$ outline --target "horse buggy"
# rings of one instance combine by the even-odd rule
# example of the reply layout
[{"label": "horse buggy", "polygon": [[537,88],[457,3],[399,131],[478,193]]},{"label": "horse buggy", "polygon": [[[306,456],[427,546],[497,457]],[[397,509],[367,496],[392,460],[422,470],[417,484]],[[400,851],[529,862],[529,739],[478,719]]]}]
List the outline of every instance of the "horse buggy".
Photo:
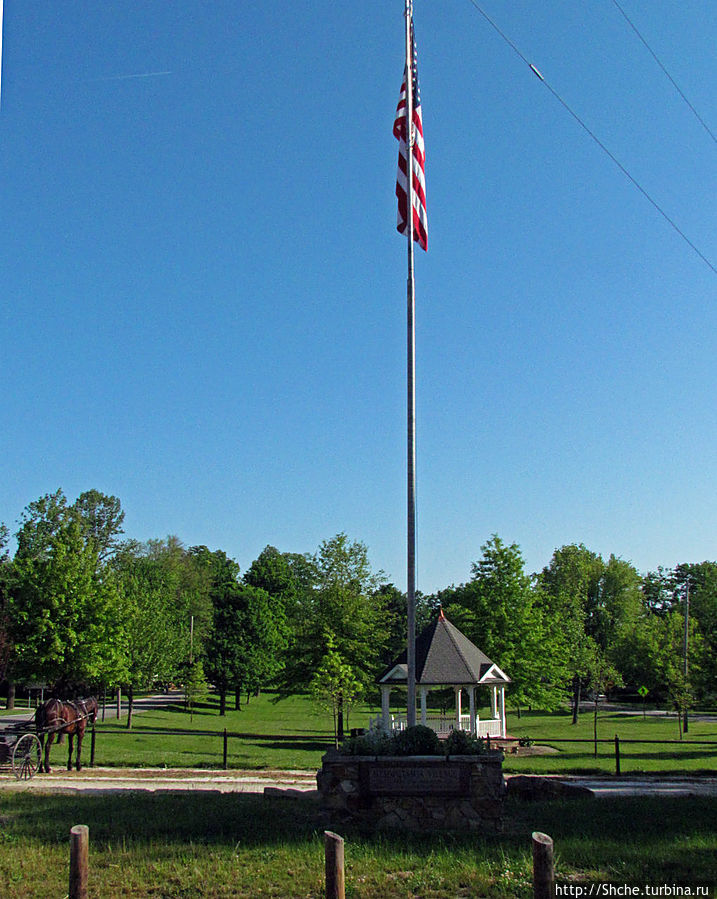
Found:
[{"label": "horse buggy", "polygon": [[9,768],[18,780],[27,780],[32,778],[40,769],[42,758],[42,749],[40,741],[36,734],[28,730],[31,725],[31,720],[6,726],[0,733],[0,767]]},{"label": "horse buggy", "polygon": [[55,738],[59,744],[64,736],[68,735],[68,756],[67,769],[71,771],[74,740],[76,736],[76,769],[81,771],[81,753],[82,743],[87,724],[94,725],[99,710],[95,697],[76,701],[63,701],[51,699],[39,706],[33,719],[8,725],[0,731],[0,766],[9,767],[18,780],[30,780],[38,771],[50,773],[50,748]]}]

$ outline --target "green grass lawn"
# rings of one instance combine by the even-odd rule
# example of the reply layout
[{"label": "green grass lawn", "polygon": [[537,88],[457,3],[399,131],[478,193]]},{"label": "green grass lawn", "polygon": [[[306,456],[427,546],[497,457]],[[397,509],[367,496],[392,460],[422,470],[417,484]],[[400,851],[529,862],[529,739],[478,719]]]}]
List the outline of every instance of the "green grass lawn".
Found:
[{"label": "green grass lawn", "polygon": [[[621,774],[655,773],[676,774],[717,774],[717,722],[690,721],[688,732],[681,744],[675,717],[655,717],[629,716],[605,712],[598,716],[598,739],[614,740],[615,734],[620,737]],[[520,719],[513,715],[508,715],[508,732],[517,737],[524,737],[555,748],[555,754],[518,757],[507,753],[504,764],[504,772],[533,773],[612,774],[615,770],[614,742],[598,744],[598,758],[594,758],[593,743],[550,743],[551,739],[593,739],[593,714],[581,714],[578,725],[572,726],[570,713],[523,713]],[[662,740],[679,741],[666,745],[626,742],[630,740]],[[697,745],[698,740],[711,740],[715,745]]]},{"label": "green grass lawn", "polygon": [[[180,704],[161,711],[144,712],[135,716],[131,733],[127,733],[124,720],[98,723],[96,765],[123,767],[177,767],[220,768],[223,761],[222,730],[242,735],[228,739],[228,763],[230,768],[280,768],[317,769],[322,755],[334,743],[330,716],[318,711],[306,697],[296,696],[276,702],[274,693],[264,693],[238,711],[230,710],[225,717],[218,716],[218,700],[213,696],[190,717]],[[717,746],[690,745],[688,741],[702,739],[717,741],[717,723],[691,722],[687,739],[680,745],[631,744],[624,741],[635,739],[676,740],[679,732],[674,718],[631,716],[604,713],[599,716],[598,737],[612,740],[617,732],[621,740],[621,768],[623,773],[660,772],[671,774],[717,773]],[[598,758],[594,759],[592,743],[555,743],[553,755],[505,756],[504,771],[519,773],[612,774],[614,770],[614,743],[598,743]],[[593,738],[592,714],[583,714],[577,727],[572,725],[568,712],[553,714],[534,712],[508,716],[508,733],[550,745],[550,739]],[[366,706],[351,713],[350,727],[367,726],[369,716],[378,714],[377,709]],[[172,730],[214,731],[217,735],[189,737],[171,734]],[[54,764],[65,758],[63,749],[53,751]],[[152,736],[146,732],[161,729],[166,733]],[[86,743],[84,759],[89,759],[89,748]]]},{"label": "green grass lawn", "polygon": [[310,800],[265,799],[261,796],[207,793],[78,795],[50,795],[31,792],[0,793],[0,894],[5,899],[42,899],[67,895],[70,826],[84,822],[90,829],[90,898],[159,897],[163,899],[279,897],[290,899],[320,899],[323,895],[323,830],[328,826],[346,838],[347,899],[449,899],[531,897],[531,831],[548,832],[555,840],[556,880],[576,885],[608,881],[633,884],[714,884],[717,879],[717,826],[712,799],[579,800],[545,803],[507,803],[504,834],[492,837],[458,834],[366,834],[319,818],[316,806]]}]

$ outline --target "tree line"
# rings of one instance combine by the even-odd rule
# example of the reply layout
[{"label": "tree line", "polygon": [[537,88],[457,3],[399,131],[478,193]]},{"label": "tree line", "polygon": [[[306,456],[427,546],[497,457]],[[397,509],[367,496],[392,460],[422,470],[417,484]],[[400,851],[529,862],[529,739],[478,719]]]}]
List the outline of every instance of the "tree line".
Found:
[{"label": "tree line", "polygon": [[[352,701],[373,695],[375,677],[405,646],[406,598],[381,571],[373,571],[366,546],[342,533],[323,541],[314,553],[287,553],[268,545],[244,572],[225,552],[201,546],[186,547],[175,537],[140,542],[123,536],[124,513],[118,498],[89,489],[71,504],[60,489],[29,504],[19,518],[14,556],[9,555],[10,530],[0,524],[0,678],[11,701],[15,684],[43,683],[59,694],[121,686],[130,697],[129,727],[134,692],[174,682],[199,690],[208,679],[219,693],[221,715],[261,688],[272,687],[281,696],[308,691],[333,709],[339,737]],[[529,576],[519,547],[493,536],[484,544],[467,582],[418,597],[417,626],[425,627],[443,607],[445,614],[513,679],[507,699],[514,708],[556,708],[570,697],[576,719],[584,692],[602,693],[618,687],[644,692],[681,710],[696,701],[709,702],[717,693],[717,562],[688,563],[642,575],[628,562],[613,555],[606,560],[579,543],[556,549],[547,567]],[[689,593],[688,663],[685,667],[685,613]]]}]

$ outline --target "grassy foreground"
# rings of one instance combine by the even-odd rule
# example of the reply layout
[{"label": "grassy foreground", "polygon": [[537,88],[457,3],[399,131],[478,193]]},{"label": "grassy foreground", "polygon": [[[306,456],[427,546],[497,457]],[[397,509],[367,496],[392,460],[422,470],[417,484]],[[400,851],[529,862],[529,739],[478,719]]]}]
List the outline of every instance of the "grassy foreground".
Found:
[{"label": "grassy foreground", "polygon": [[[241,735],[228,740],[228,763],[230,768],[280,768],[317,769],[322,755],[333,743],[330,717],[318,711],[306,697],[294,696],[276,703],[274,694],[267,693],[255,698],[240,711],[232,710],[220,718],[217,699],[213,696],[190,717],[179,704],[163,711],[142,712],[135,717],[131,734],[126,731],[124,721],[98,724],[96,765],[123,767],[174,767],[221,768],[223,761],[222,729]],[[687,740],[681,745],[632,744],[624,741],[621,746],[622,773],[717,774],[717,745],[695,745],[688,742],[703,739],[717,741],[717,722],[691,721]],[[594,758],[592,743],[554,743],[549,755],[506,755],[504,770],[509,773],[613,774],[614,770],[614,744],[598,743],[598,758]],[[532,712],[508,716],[508,733],[549,745],[551,739],[593,738],[592,714],[583,714],[578,725],[573,727],[569,713]],[[598,738],[612,740],[617,732],[622,740],[676,740],[679,732],[674,718],[631,716],[600,713]],[[350,727],[366,726],[370,715],[376,715],[378,710],[365,706],[352,713]],[[210,736],[181,736],[171,731],[184,730],[216,732]],[[53,750],[53,763],[58,766],[65,757],[63,748]],[[159,729],[165,731],[159,736],[147,732]]]},{"label": "grassy foreground", "polygon": [[[276,897],[319,899],[323,896],[323,827],[312,801],[231,794],[171,794],[49,795],[30,792],[0,794],[0,894],[6,899],[35,899],[67,895],[70,826],[85,822],[90,828],[90,898],[159,897],[166,899],[189,897]],[[564,883],[709,884],[713,890],[717,876],[717,828],[713,799],[612,801],[574,800],[568,803],[508,803],[505,834],[487,839],[468,835],[368,835],[334,826],[346,839],[347,899],[452,899],[532,896],[530,832],[539,829],[555,839],[557,880]]]}]

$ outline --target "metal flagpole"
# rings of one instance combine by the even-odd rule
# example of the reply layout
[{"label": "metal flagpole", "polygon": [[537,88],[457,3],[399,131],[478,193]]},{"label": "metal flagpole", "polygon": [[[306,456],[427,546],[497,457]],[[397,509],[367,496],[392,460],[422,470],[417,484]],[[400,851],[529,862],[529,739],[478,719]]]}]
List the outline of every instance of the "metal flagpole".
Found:
[{"label": "metal flagpole", "polygon": [[416,726],[415,594],[416,573],[415,568],[416,542],[416,507],[415,438],[416,434],[415,415],[415,301],[414,276],[413,179],[413,149],[414,145],[413,112],[413,52],[412,29],[412,0],[405,0],[406,60],[406,124],[407,162],[407,236],[408,258],[407,297],[407,670],[407,726]]}]

